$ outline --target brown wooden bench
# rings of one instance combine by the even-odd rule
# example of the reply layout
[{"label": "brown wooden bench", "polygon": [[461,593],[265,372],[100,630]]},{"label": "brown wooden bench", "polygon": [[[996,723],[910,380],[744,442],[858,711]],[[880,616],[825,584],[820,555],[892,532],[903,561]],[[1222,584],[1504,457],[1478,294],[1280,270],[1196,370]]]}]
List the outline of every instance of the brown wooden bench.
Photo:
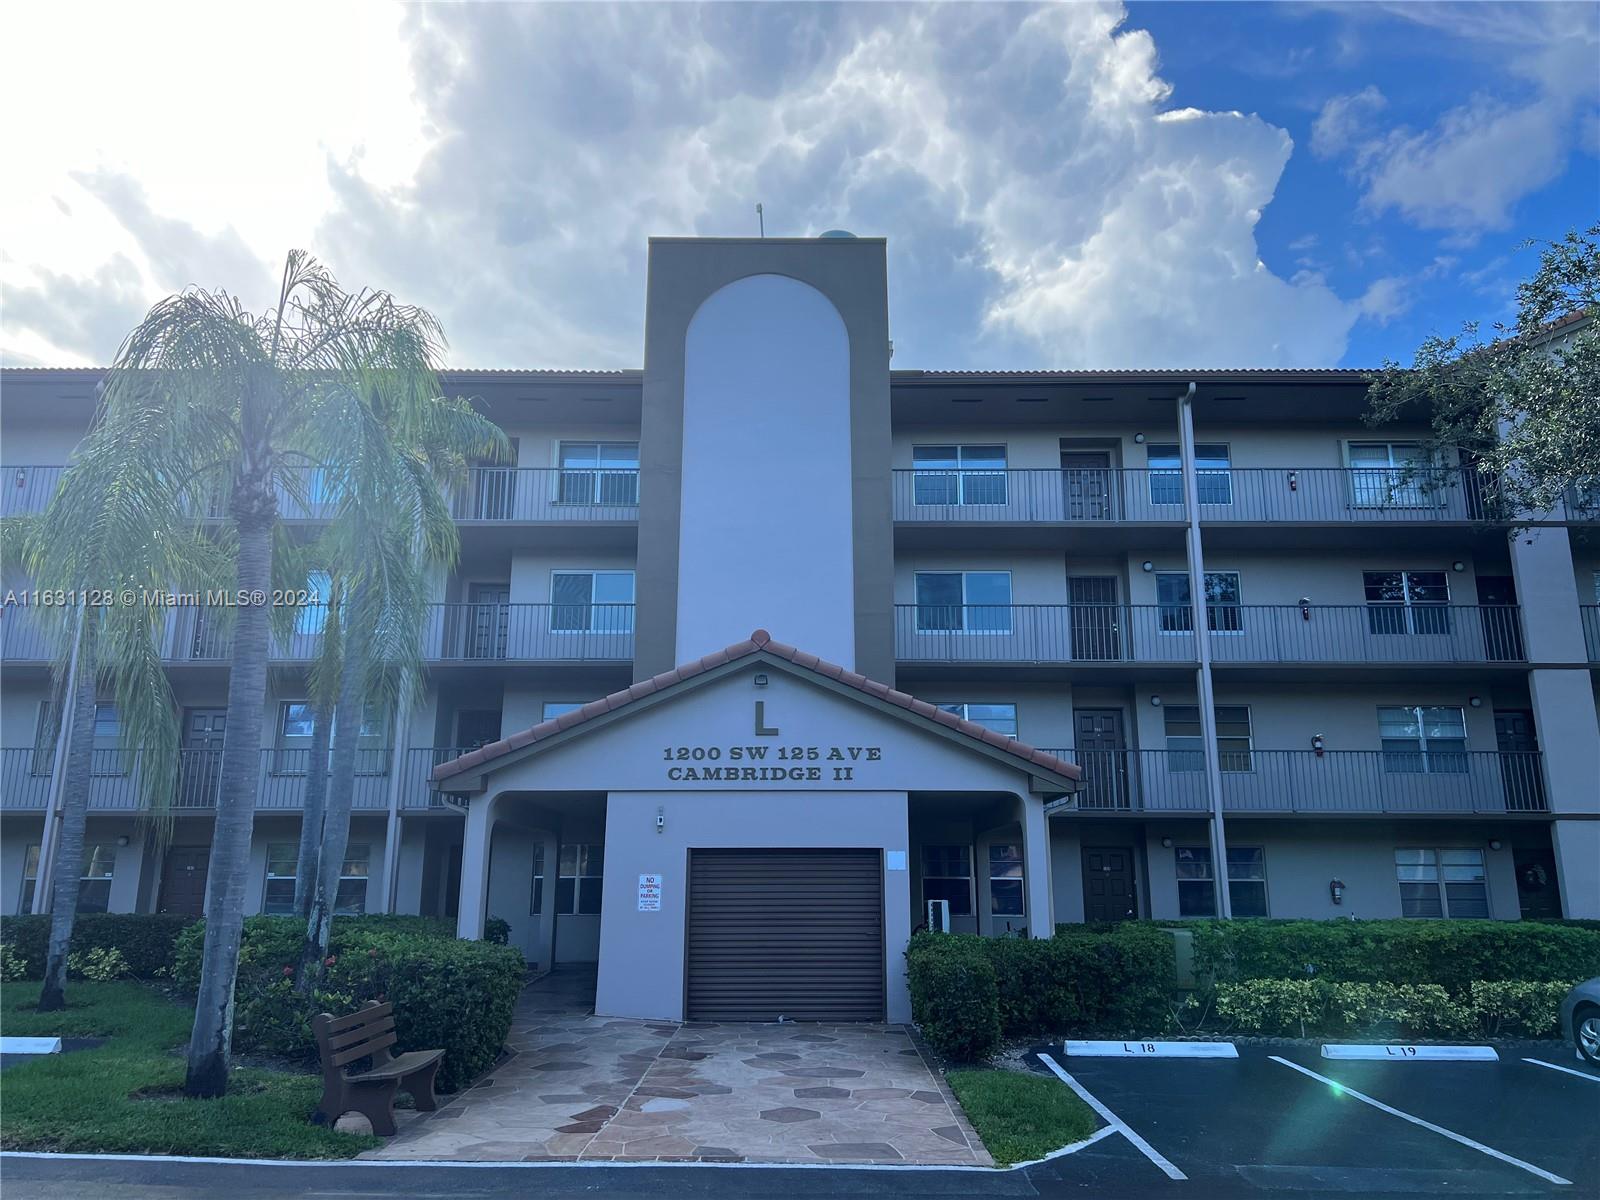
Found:
[{"label": "brown wooden bench", "polygon": [[[403,1088],[412,1096],[419,1111],[433,1111],[437,1107],[433,1087],[443,1049],[416,1051],[395,1055],[390,1051],[397,1041],[392,1003],[368,1001],[360,1010],[339,1018],[325,1012],[313,1018],[312,1024],[323,1067],[324,1091],[313,1120],[318,1124],[334,1124],[345,1112],[354,1111],[368,1116],[375,1134],[389,1137],[396,1133],[393,1110],[396,1091]],[[369,1068],[347,1073],[348,1064],[370,1057]]]}]

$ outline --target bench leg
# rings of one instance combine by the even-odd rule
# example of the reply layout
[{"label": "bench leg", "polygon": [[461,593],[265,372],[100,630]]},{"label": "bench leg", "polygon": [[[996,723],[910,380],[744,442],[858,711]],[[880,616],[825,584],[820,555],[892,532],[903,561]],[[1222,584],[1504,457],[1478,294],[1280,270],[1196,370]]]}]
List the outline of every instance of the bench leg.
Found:
[{"label": "bench leg", "polygon": [[433,1111],[438,1108],[434,1092],[434,1082],[441,1060],[437,1060],[430,1065],[404,1077],[400,1083],[413,1098],[417,1111]]},{"label": "bench leg", "polygon": [[397,1131],[393,1113],[395,1096],[399,1081],[393,1079],[349,1088],[346,1094],[347,1110],[363,1113],[370,1121],[374,1134],[387,1137],[395,1135]]}]

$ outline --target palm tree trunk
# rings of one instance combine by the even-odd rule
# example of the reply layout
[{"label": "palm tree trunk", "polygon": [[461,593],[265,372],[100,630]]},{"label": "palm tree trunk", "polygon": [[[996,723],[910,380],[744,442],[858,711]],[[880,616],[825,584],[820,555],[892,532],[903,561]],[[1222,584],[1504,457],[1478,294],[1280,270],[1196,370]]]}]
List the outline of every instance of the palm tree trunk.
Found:
[{"label": "palm tree trunk", "polygon": [[93,618],[87,612],[79,647],[79,662],[74,694],[66,699],[70,706],[66,721],[60,722],[57,736],[70,736],[70,747],[64,770],[61,821],[53,867],[53,895],[47,957],[37,1011],[46,1012],[64,1009],[67,962],[79,898],[87,808],[92,772],[97,683],[92,643]]},{"label": "palm tree trunk", "polygon": [[355,771],[365,700],[367,640],[351,624],[344,625],[345,640],[334,725],[335,729],[321,841],[321,860],[297,980],[297,989],[306,993],[322,978],[331,936],[331,928],[348,840]]},{"label": "palm tree trunk", "polygon": [[304,919],[309,917],[313,900],[323,834],[325,803],[328,787],[331,716],[324,705],[317,703],[313,710],[313,732],[309,755],[304,806],[295,878],[294,915]]},{"label": "palm tree trunk", "polygon": [[[188,1052],[185,1094],[196,1097],[218,1097],[225,1093],[228,1081],[235,980],[241,941],[250,843],[260,761],[269,636],[269,611],[265,603],[241,604],[236,614],[218,800],[208,878],[205,935],[194,1025]],[[254,468],[247,454],[245,474],[236,483],[229,507],[238,533],[237,586],[242,594],[268,594],[271,586],[271,544],[277,504],[266,470]]]}]

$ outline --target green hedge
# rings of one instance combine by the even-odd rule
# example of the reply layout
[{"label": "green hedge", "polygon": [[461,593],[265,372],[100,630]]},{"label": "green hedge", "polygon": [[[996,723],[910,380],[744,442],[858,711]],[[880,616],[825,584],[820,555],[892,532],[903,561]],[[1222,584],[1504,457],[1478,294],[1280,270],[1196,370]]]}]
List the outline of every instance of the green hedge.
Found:
[{"label": "green hedge", "polygon": [[1194,921],[1183,926],[1193,931],[1196,976],[1219,983],[1252,979],[1315,979],[1324,981],[1440,985],[1453,995],[1463,995],[1478,981],[1560,982],[1600,975],[1600,930],[1543,922],[1358,920],[1354,921],[1235,920],[1230,922]]},{"label": "green hedge", "polygon": [[[246,919],[236,980],[234,1045],[237,1049],[311,1060],[316,1055],[309,1020],[317,1012],[347,1013],[370,999],[393,1001],[401,1049],[442,1048],[446,1051],[437,1083],[442,1091],[458,1090],[495,1061],[509,1032],[515,1002],[525,981],[525,966],[519,950],[482,941],[465,941],[413,929],[390,930],[396,918],[336,918],[324,984],[307,999],[293,992],[293,976],[305,928],[298,918],[257,916]],[[198,984],[205,926],[197,923],[178,940],[175,976],[180,985],[192,991]]]},{"label": "green hedge", "polygon": [[1216,1012],[1238,1032],[1301,1037],[1316,1035],[1408,1036],[1412,1037],[1495,1036],[1551,1037],[1557,1034],[1558,1007],[1570,986],[1569,982],[1476,981],[1457,996],[1435,983],[1370,983],[1299,979],[1255,979],[1216,985]]},{"label": "green hedge", "polygon": [[967,1061],[988,1057],[1001,1038],[1087,1029],[1147,1035],[1165,1030],[1170,1017],[1169,994],[1175,982],[1172,938],[1149,924],[1125,924],[1108,927],[1062,926],[1051,939],[984,938],[973,935],[918,934],[907,952],[914,1017],[933,1046],[951,1058]]},{"label": "green hedge", "polygon": [[[116,949],[121,953],[134,977],[146,981],[171,976],[176,941],[194,919],[188,916],[168,914],[82,914],[75,918],[70,952],[80,954],[93,949]],[[46,914],[0,917],[0,941],[23,966],[22,979],[41,979],[47,957],[50,917]]]}]

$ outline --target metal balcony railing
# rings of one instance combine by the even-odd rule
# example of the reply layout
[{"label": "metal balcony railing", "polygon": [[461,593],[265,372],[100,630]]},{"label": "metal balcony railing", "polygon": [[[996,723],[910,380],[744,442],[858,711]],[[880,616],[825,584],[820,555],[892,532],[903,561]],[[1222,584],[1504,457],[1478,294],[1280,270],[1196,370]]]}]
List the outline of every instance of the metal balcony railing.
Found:
[{"label": "metal balcony railing", "polygon": [[[634,605],[628,604],[485,604],[437,604],[430,606],[422,632],[423,657],[429,662],[628,662],[633,658]],[[233,611],[223,608],[192,606],[172,608],[167,615],[161,655],[169,663],[226,663],[232,655]],[[27,605],[7,605],[0,609],[0,661],[15,663],[45,663],[52,659],[52,645]],[[309,662],[317,656],[327,615],[325,604],[302,606],[289,633],[272,635],[268,657],[275,662]]]},{"label": "metal balcony railing", "polygon": [[[54,758],[52,747],[0,749],[0,808],[7,810],[43,809],[48,801]],[[89,806],[94,811],[134,811],[142,806],[139,773],[144,751],[98,748],[93,751]],[[291,810],[303,807],[309,762],[309,749],[270,748],[261,750],[256,793],[257,810]],[[216,807],[223,751],[219,749],[183,749],[178,752],[177,781],[171,804],[174,810],[204,810]],[[381,810],[387,808],[391,750],[364,747],[357,751],[357,769],[352,805],[357,811]]]},{"label": "metal balcony railing", "polygon": [[1580,614],[1584,636],[1588,661],[1592,663],[1600,663],[1600,605],[1581,605]]},{"label": "metal balcony railing", "polygon": [[431,774],[434,767],[458,757],[475,747],[423,747],[408,749],[404,759],[404,779],[401,792],[401,807],[409,810],[422,809],[438,810],[446,807],[445,794],[434,790],[431,785]]},{"label": "metal balcony railing", "polygon": [[638,469],[495,468],[473,468],[465,485],[451,499],[452,516],[463,522],[630,522],[638,520]]},{"label": "metal balcony railing", "polygon": [[43,512],[55,492],[65,468],[58,465],[14,465],[0,467],[0,516],[13,516]]},{"label": "metal balcony railing", "polygon": [[[1522,661],[1525,656],[1519,610],[1516,606],[1415,606],[1376,604],[1340,606],[1258,605],[1213,605],[1208,607],[1210,655],[1217,663],[1477,663]],[[1018,663],[1118,662],[1187,663],[1196,661],[1192,612],[1188,605],[910,605],[896,605],[896,656],[903,661]]]},{"label": "metal balcony railing", "polygon": [[[1073,469],[961,470],[898,469],[893,472],[893,519],[904,522],[1086,523],[1175,522],[1187,519],[1181,475],[1177,470],[1077,468]],[[1196,472],[1201,521],[1209,522],[1403,523],[1481,520],[1490,515],[1483,482],[1478,472],[1448,467],[1415,477],[1402,468],[1235,468]]]},{"label": "metal balcony railing", "polygon": [[436,662],[628,662],[634,655],[634,604],[575,604],[469,603],[433,605],[423,632],[424,658]]},{"label": "metal balcony railing", "polygon": [[[1225,812],[1294,813],[1491,813],[1547,811],[1544,771],[1541,752],[1459,751],[1446,752],[1255,750],[1222,752],[1222,799]],[[1048,751],[1084,767],[1083,788],[1069,804],[1082,811],[1207,812],[1210,806],[1201,750],[1061,750]]]},{"label": "metal balcony railing", "polygon": [[[449,497],[452,515],[462,522],[625,522],[638,520],[638,469],[488,468],[471,468],[465,482]],[[288,467],[276,491],[280,517],[287,521],[326,521],[335,515],[338,505],[337,485],[322,467]],[[0,515],[7,516],[43,512],[56,490],[66,467],[59,465],[15,465],[0,467]],[[227,497],[218,495],[194,502],[194,515],[206,520],[221,520],[227,516]]]},{"label": "metal balcony railing", "polygon": [[1093,468],[1083,469],[947,470],[897,469],[892,472],[893,515],[897,522],[945,522],[1050,523],[1174,522],[1185,520],[1182,480],[1179,472],[1138,469]]}]

